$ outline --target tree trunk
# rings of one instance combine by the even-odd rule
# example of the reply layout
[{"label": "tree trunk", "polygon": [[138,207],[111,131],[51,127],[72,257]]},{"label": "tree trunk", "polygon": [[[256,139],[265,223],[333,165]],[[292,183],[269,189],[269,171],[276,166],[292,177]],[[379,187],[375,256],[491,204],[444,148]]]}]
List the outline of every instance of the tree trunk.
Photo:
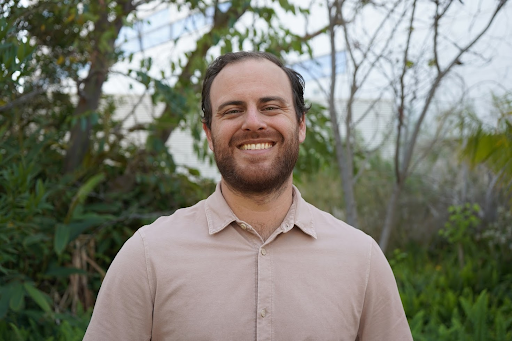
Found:
[{"label": "tree trunk", "polygon": [[386,252],[395,221],[395,217],[397,209],[398,203],[402,189],[402,183],[395,183],[393,189],[393,190],[386,209],[386,216],[381,236],[379,241],[379,245],[382,251]]},{"label": "tree trunk", "polygon": [[73,114],[77,119],[71,131],[69,146],[64,162],[64,172],[71,172],[78,168],[85,157],[90,145],[91,119],[89,113],[98,109],[100,99],[102,91],[102,86],[106,78],[108,67],[104,56],[99,55],[91,64],[89,74],[84,83],[84,87],[82,92],[79,96],[79,102]]},{"label": "tree trunk", "polygon": [[335,108],[330,106],[330,110],[331,118],[336,145],[336,156],[342,182],[342,188],[344,197],[346,214],[346,222],[352,226],[358,228],[358,224],[357,205],[354,192],[353,158],[353,155],[350,144],[347,140],[343,144],[339,131],[339,126],[337,126],[337,119],[332,117],[336,116]]},{"label": "tree trunk", "polygon": [[[102,93],[102,87],[108,75],[109,67],[114,63],[114,48],[115,42],[123,25],[123,21],[130,12],[134,10],[130,1],[125,1],[122,5],[122,11],[112,23],[108,19],[108,10],[105,3],[99,3],[100,8],[96,9],[101,13],[99,18],[95,23],[95,30],[92,39],[94,39],[93,47],[91,53],[91,60],[88,75],[82,82],[83,88],[78,87],[78,92],[79,100],[73,116],[77,119],[70,132],[70,139],[64,162],[64,171],[67,173],[76,170],[82,163],[90,146],[90,136],[92,127],[90,113],[98,110],[100,100]],[[114,33],[110,38],[106,40],[107,48],[100,46],[104,36],[111,29]]]},{"label": "tree trunk", "polygon": [[[331,57],[331,76],[329,96],[329,110],[332,127],[336,145],[336,156],[342,182],[342,189],[344,197],[346,214],[346,222],[350,225],[357,228],[359,227],[358,220],[356,199],[354,193],[353,155],[350,139],[351,127],[351,111],[347,112],[346,132],[345,141],[341,137],[338,118],[336,110],[335,98],[336,82],[336,58],[335,35],[335,24],[340,13],[340,4],[335,2],[333,5],[328,7],[330,24],[329,35],[330,33]],[[346,108],[350,110],[351,100]]]}]

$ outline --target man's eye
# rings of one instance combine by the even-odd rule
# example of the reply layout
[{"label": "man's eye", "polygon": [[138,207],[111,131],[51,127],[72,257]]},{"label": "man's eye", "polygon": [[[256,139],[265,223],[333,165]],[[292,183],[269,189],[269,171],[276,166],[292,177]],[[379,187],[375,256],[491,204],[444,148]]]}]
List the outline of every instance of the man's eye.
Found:
[{"label": "man's eye", "polygon": [[224,113],[225,115],[234,114],[240,113],[242,111],[239,109],[232,109],[228,110]]},{"label": "man's eye", "polygon": [[265,111],[269,111],[276,110],[280,109],[276,106],[268,106],[262,109]]}]

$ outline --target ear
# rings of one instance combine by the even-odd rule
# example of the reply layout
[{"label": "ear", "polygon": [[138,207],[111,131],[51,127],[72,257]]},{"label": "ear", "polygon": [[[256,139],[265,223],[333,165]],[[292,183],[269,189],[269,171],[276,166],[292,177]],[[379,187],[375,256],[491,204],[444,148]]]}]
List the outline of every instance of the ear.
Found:
[{"label": "ear", "polygon": [[301,121],[299,123],[299,142],[302,143],[303,143],[306,137],[306,127],[305,118],[305,114],[303,114],[302,117]]},{"label": "ear", "polygon": [[212,152],[213,150],[213,144],[212,140],[211,131],[206,125],[207,124],[203,123],[203,129],[207,137],[209,147]]}]

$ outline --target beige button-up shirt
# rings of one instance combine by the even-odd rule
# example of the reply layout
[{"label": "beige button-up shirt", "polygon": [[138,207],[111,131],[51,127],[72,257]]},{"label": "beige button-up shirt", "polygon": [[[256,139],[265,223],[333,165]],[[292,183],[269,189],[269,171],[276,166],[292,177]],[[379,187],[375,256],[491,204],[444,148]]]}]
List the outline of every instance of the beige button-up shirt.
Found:
[{"label": "beige button-up shirt", "polygon": [[90,324],[83,340],[153,340],[234,340],[238,341],[271,340],[294,341],[304,340],[389,341],[412,340],[392,270],[378,246],[371,237],[305,202],[295,187],[292,206],[280,227],[264,242],[250,225],[236,217],[227,204],[218,185],[215,193],[192,207],[178,210],[173,215],[160,218],[150,225],[142,227],[125,243],[110,267],[101,287]]}]

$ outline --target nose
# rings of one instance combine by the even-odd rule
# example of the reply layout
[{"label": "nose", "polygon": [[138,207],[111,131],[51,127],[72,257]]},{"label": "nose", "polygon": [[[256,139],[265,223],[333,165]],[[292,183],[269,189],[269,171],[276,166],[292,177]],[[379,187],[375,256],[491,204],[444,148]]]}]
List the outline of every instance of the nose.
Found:
[{"label": "nose", "polygon": [[255,107],[249,107],[246,112],[244,116],[244,121],[242,127],[243,130],[248,131],[254,131],[263,130],[267,128],[267,125],[264,119],[266,117]]}]

